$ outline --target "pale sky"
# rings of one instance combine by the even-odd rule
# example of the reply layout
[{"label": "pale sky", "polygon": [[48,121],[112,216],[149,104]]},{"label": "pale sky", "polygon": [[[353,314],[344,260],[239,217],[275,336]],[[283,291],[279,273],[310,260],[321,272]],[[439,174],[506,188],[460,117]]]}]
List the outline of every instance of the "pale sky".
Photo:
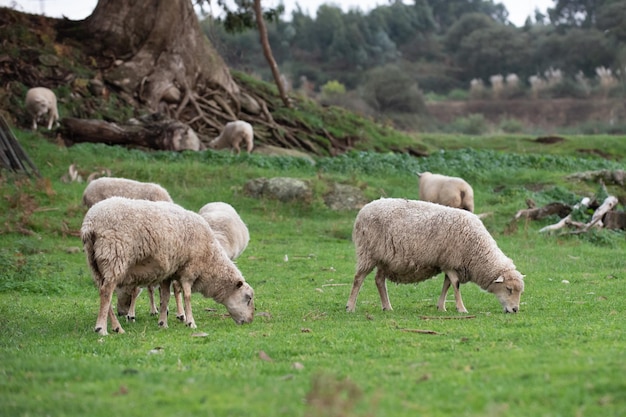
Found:
[{"label": "pale sky", "polygon": [[[30,13],[47,15],[53,17],[66,17],[73,20],[80,20],[90,15],[98,1],[96,0],[0,0],[0,6],[11,7],[18,10]],[[344,12],[352,8],[360,8],[362,12],[367,12],[378,5],[388,4],[388,0],[282,0],[286,10],[286,16],[290,16],[296,4],[300,4],[302,11],[313,16],[320,5],[325,3],[329,4],[340,5]],[[517,26],[522,26],[528,16],[534,17],[534,12],[536,8],[545,13],[547,8],[554,6],[554,0],[495,0],[494,2],[503,3],[509,12],[509,19]],[[278,5],[281,0],[262,0],[262,6],[269,7]],[[409,4],[413,2],[404,0]]]}]

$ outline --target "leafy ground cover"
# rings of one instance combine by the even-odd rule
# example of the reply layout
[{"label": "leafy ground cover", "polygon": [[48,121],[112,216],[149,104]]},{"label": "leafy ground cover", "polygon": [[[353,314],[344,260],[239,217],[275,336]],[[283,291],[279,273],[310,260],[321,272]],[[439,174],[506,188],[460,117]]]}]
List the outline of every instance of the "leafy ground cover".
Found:
[{"label": "leafy ground cover", "polygon": [[[599,185],[567,182],[564,176],[581,170],[623,168],[624,150],[609,160],[551,145],[543,152],[508,149],[515,139],[472,138],[470,148],[444,146],[451,137],[433,138],[430,146],[442,148],[424,159],[389,153],[354,152],[335,158],[316,158],[316,165],[296,158],[230,154],[226,152],[183,153],[149,152],[88,144],[64,148],[31,133],[19,132],[19,139],[44,176],[36,181],[1,173],[0,197],[0,415],[23,416],[197,415],[210,416],[451,416],[620,416],[626,408],[626,370],[624,233],[608,231],[579,235],[537,233],[540,228],[557,219],[534,223],[511,221],[528,197],[540,204],[556,200],[570,203],[599,192]],[[85,210],[79,201],[85,184],[60,180],[73,162],[84,175],[107,167],[113,175],[160,183],[166,187],[176,202],[193,211],[210,201],[224,200],[236,207],[250,228],[251,243],[236,263],[256,291],[257,316],[251,325],[235,326],[222,306],[194,294],[195,331],[175,321],[162,330],[148,313],[147,296],[140,296],[137,321],[123,324],[127,334],[101,337],[93,332],[99,302],[77,235]],[[496,298],[470,283],[461,288],[471,319],[452,311],[438,312],[435,306],[442,282],[441,276],[421,284],[388,287],[394,311],[382,312],[372,276],[364,283],[354,315],[344,312],[356,264],[350,235],[356,211],[331,211],[324,206],[322,196],[335,181],[360,187],[371,200],[380,196],[417,198],[416,170],[464,176],[475,187],[477,212],[492,212],[483,220],[503,250],[527,276],[520,314],[504,315]],[[311,203],[286,203],[248,198],[242,188],[249,178],[289,176],[309,180],[315,192]],[[606,138],[589,138],[583,142],[600,148]],[[621,197],[622,189],[610,187],[609,191]]]}]

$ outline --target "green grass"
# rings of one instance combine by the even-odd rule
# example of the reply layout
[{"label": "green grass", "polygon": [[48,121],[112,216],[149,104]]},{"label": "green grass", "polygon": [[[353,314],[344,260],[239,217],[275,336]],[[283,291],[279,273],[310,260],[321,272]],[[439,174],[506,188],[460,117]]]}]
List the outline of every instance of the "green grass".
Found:
[{"label": "green grass", "polygon": [[[624,233],[605,231],[586,235],[540,234],[538,229],[558,219],[511,225],[512,216],[531,198],[540,204],[556,200],[572,203],[599,190],[599,185],[566,182],[565,175],[584,169],[619,168],[626,152],[619,149],[614,162],[553,145],[543,152],[519,150],[516,138],[501,138],[514,149],[506,153],[490,150],[492,138],[472,138],[471,149],[446,145],[446,141],[463,139],[439,137],[441,150],[421,160],[402,155],[356,152],[336,158],[318,158],[316,167],[302,160],[216,152],[194,153],[143,152],[90,144],[60,148],[32,133],[18,132],[21,142],[45,178],[34,182],[2,172],[0,187],[0,416],[106,416],[117,415],[192,416],[621,416],[626,408],[626,369]],[[147,296],[140,296],[136,323],[122,323],[127,333],[101,337],[93,332],[99,301],[83,253],[71,250],[81,246],[77,233],[85,211],[79,203],[85,184],[60,181],[73,162],[84,176],[106,167],[115,175],[162,183],[178,203],[194,211],[209,201],[224,200],[235,206],[250,229],[251,243],[236,263],[256,292],[257,317],[251,325],[235,326],[222,306],[195,293],[193,303],[198,330],[189,329],[171,317],[169,329],[161,329],[148,313]],[[476,189],[476,212],[493,212],[484,221],[503,250],[526,276],[526,288],[518,315],[504,315],[496,298],[471,283],[462,287],[464,302],[473,318],[462,318],[454,311],[438,312],[435,305],[443,282],[441,276],[418,285],[388,286],[393,311],[383,313],[372,275],[364,283],[354,315],[344,312],[356,264],[350,237],[355,211],[332,212],[323,205],[321,195],[334,181],[361,187],[370,199],[381,196],[417,198],[416,170],[465,176]],[[242,186],[248,179],[289,175],[311,181],[316,194],[312,203],[282,203],[245,197]],[[607,137],[580,139],[601,149]],[[609,186],[609,191],[621,197],[623,190]],[[418,329],[436,332],[430,335],[408,331]],[[451,294],[447,309],[455,310]],[[259,358],[263,351],[272,361]]]}]

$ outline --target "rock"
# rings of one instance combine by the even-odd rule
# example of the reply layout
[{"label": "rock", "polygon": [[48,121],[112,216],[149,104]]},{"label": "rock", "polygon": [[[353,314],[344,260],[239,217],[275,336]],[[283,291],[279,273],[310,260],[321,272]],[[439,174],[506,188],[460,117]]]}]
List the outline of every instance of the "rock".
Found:
[{"label": "rock", "polygon": [[276,177],[270,179],[262,178],[254,179],[247,182],[244,186],[244,192],[249,196],[257,198],[266,197],[277,199],[284,202],[293,201],[298,201],[309,202],[312,197],[312,192],[307,182],[303,180],[284,177]]},{"label": "rock", "polygon": [[324,196],[324,202],[331,210],[360,210],[368,201],[359,188],[353,186],[342,184],[334,184],[333,189]]}]

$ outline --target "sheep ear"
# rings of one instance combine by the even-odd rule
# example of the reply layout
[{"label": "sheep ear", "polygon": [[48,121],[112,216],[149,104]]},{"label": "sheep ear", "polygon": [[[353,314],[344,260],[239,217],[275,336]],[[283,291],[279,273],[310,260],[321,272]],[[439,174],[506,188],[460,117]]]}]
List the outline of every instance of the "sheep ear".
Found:
[{"label": "sheep ear", "polygon": [[503,276],[499,276],[494,282],[495,283],[500,283],[504,282],[504,278]]}]

